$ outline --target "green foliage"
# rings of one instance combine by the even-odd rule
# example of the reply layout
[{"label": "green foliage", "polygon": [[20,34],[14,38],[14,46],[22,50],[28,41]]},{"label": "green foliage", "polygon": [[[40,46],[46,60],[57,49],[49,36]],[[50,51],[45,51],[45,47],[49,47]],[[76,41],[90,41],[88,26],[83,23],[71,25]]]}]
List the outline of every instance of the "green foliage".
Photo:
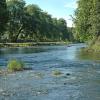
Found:
[{"label": "green foliage", "polygon": [[4,29],[5,31],[5,26],[8,18],[7,13],[6,0],[0,0],[0,38],[3,34]]},{"label": "green foliage", "polygon": [[95,39],[90,46],[90,48],[96,52],[99,52],[100,54],[100,36],[96,38]]},{"label": "green foliage", "polygon": [[8,1],[7,2],[7,9],[9,13],[9,19],[7,25],[7,31],[8,37],[11,43],[12,42],[16,42],[17,39],[23,28],[23,23],[24,25],[23,20],[24,22],[24,18],[25,14],[24,16],[24,10],[25,2],[22,0],[10,0]]},{"label": "green foliage", "polygon": [[84,41],[90,40],[94,38],[95,36],[99,36],[100,34],[100,0],[79,0],[78,3],[78,7],[75,13],[75,17],[76,16],[74,21],[75,25],[75,33],[74,35],[77,40]]},{"label": "green foliage", "polygon": [[[3,34],[2,35],[3,38],[2,39],[7,42],[24,42],[29,41],[29,42],[33,41],[37,42],[41,41],[42,42],[46,41],[50,42],[61,41],[70,40],[69,37],[71,36],[68,30],[66,21],[62,18],[58,19],[56,18],[52,18],[52,16],[46,12],[44,11],[36,5],[35,4],[25,5],[25,1],[23,0],[7,0],[7,7],[9,18],[7,23],[6,32]],[[1,14],[1,9],[0,12]],[[5,22],[5,19],[4,20]]]},{"label": "green foliage", "polygon": [[24,69],[24,65],[23,62],[16,60],[11,60],[10,62],[9,60],[7,67],[9,71],[20,71]]}]

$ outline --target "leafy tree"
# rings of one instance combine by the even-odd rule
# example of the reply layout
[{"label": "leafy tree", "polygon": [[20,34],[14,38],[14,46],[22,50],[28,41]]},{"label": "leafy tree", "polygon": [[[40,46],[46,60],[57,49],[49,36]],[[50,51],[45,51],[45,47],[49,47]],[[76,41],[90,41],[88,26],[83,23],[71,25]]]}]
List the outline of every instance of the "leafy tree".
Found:
[{"label": "leafy tree", "polygon": [[86,40],[93,39],[96,35],[96,37],[100,35],[100,0],[79,0],[78,3],[78,7],[75,13],[76,17],[74,21],[75,25],[75,32],[74,36],[75,36],[77,40],[84,41],[88,41]]},{"label": "leafy tree", "polygon": [[9,19],[7,25],[8,25],[7,29],[9,36],[10,41],[12,42],[16,42],[18,38],[19,35],[23,29],[23,23],[24,19],[23,21],[24,15],[24,10],[25,2],[22,0],[10,0],[7,2],[7,6],[9,13]]},{"label": "leafy tree", "polygon": [[93,9],[90,9],[90,20],[89,21],[91,25],[90,33],[95,35],[97,38],[100,34],[100,0],[92,0],[94,1],[91,0],[91,3],[92,7],[91,8]]},{"label": "leafy tree", "polygon": [[65,41],[66,39],[69,40],[69,33],[67,28],[67,24],[65,20],[61,18],[61,19],[54,18],[53,19],[51,15],[46,12],[45,12],[40,8],[36,5],[35,4],[25,5],[25,1],[21,0],[8,0],[7,3],[7,9],[9,13],[9,18],[7,23],[7,27],[6,36],[10,42],[25,41]]},{"label": "leafy tree", "polygon": [[5,26],[8,18],[7,13],[6,0],[0,0],[0,37],[2,36],[4,29],[5,31]]},{"label": "leafy tree", "polygon": [[62,18],[61,17],[58,21],[58,23],[60,34],[62,38],[62,40],[65,40],[69,38],[68,30],[67,29],[67,25],[66,21]]},{"label": "leafy tree", "polygon": [[89,25],[90,26],[88,22],[90,14],[89,10],[90,12],[90,7],[88,1],[90,0],[79,0],[78,3],[78,7],[75,13],[76,16],[75,23],[76,28],[75,26],[76,31],[75,38],[81,40],[79,41],[83,41],[87,39],[88,29]]}]

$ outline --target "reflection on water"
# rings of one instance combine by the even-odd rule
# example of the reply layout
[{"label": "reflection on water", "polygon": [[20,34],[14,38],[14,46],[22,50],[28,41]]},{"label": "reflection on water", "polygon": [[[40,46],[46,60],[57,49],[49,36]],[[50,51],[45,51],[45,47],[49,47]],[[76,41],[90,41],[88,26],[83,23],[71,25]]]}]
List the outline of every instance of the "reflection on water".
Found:
[{"label": "reflection on water", "polygon": [[64,45],[66,46],[39,46],[35,47],[23,48],[4,48],[0,49],[0,66],[6,66],[7,63],[9,59],[15,59],[15,58],[23,60],[24,62],[30,66],[32,66],[36,63],[45,62],[52,61],[56,63],[55,61],[59,61],[57,62],[64,61],[68,61],[73,60],[71,61],[84,60],[100,60],[100,54],[93,54],[82,51],[81,48],[86,47],[86,45],[84,44],[72,44],[68,46]]},{"label": "reflection on water", "polygon": [[84,51],[82,48],[79,53],[78,57],[83,60],[100,60],[100,53],[96,53]]},{"label": "reflection on water", "polygon": [[25,54],[32,53],[36,53],[44,51],[44,49],[39,47],[35,48],[36,47],[32,48],[4,48],[0,50],[0,54],[1,56],[9,54]]},{"label": "reflection on water", "polygon": [[7,63],[9,59],[20,59],[24,61],[28,66],[32,66],[37,63],[45,62],[49,62],[50,61],[51,63],[56,61],[60,62],[59,61],[77,60],[80,59],[77,55],[79,54],[80,48],[86,46],[83,44],[71,44],[73,45],[65,46],[67,45],[63,46],[40,46],[29,48],[4,48],[0,49],[0,66],[6,66]]}]

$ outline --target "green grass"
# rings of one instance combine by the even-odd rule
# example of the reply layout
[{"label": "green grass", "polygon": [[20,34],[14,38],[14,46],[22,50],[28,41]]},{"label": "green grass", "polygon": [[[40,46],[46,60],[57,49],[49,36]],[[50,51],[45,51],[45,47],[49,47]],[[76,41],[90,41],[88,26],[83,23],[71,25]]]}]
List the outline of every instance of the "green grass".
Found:
[{"label": "green grass", "polygon": [[21,61],[19,61],[15,59],[13,60],[11,60],[9,61],[7,67],[9,72],[10,71],[12,72],[17,71],[22,71],[24,68],[24,63]]}]

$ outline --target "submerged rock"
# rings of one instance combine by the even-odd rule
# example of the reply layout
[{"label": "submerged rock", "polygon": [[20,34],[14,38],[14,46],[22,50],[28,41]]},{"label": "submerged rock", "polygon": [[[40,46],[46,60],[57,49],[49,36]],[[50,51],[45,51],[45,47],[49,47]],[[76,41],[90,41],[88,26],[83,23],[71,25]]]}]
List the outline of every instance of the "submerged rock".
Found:
[{"label": "submerged rock", "polygon": [[64,85],[67,85],[67,83],[64,83]]},{"label": "submerged rock", "polygon": [[4,96],[7,97],[5,96],[10,96],[10,94],[8,93],[9,92],[2,89],[0,89],[0,95]]},{"label": "submerged rock", "polygon": [[67,76],[72,75],[70,73],[66,73]]}]

